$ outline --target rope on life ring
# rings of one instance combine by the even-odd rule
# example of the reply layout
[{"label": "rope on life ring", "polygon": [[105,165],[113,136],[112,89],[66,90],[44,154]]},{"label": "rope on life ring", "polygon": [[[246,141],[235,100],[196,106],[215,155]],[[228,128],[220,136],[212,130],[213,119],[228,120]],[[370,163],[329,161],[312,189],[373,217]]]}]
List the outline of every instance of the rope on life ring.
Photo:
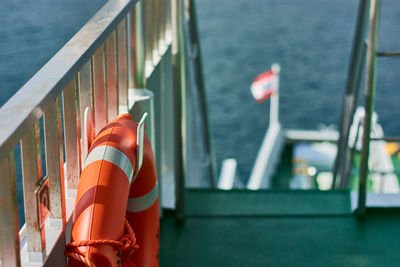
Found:
[{"label": "rope on life ring", "polygon": [[135,264],[128,258],[135,250],[139,249],[139,245],[136,244],[136,239],[135,234],[132,228],[127,220],[125,220],[124,231],[125,233],[118,241],[114,240],[103,239],[97,240],[88,240],[78,241],[72,242],[66,245],[65,253],[64,253],[66,257],[72,258],[90,267],[95,267],[97,266],[93,263],[79,251],[75,249],[83,246],[90,246],[111,245],[119,251],[120,255],[121,263],[121,267],[135,267]]}]

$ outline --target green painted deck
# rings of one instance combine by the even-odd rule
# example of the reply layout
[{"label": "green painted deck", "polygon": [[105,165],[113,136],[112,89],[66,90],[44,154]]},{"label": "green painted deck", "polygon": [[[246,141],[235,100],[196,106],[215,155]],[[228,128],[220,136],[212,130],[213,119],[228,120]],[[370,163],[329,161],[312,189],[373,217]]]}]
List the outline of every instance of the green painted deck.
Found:
[{"label": "green painted deck", "polygon": [[377,212],[370,211],[364,221],[358,221],[350,212],[350,200],[348,191],[325,192],[317,191],[257,191],[237,190],[231,191],[209,190],[187,190],[187,215],[184,225],[178,226],[172,214],[166,214],[161,223],[161,249],[160,254],[161,266],[279,266],[400,266],[400,212],[388,209]]}]

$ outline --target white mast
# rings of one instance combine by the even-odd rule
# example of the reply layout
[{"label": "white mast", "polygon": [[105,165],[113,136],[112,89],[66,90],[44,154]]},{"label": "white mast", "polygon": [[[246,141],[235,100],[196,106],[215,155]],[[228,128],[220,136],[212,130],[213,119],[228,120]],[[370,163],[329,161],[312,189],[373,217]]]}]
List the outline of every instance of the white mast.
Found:
[{"label": "white mast", "polygon": [[277,92],[272,95],[270,99],[270,117],[269,126],[279,122],[279,81],[280,65],[277,63],[273,63],[271,67],[272,72],[276,74],[277,76],[277,82],[276,86]]}]

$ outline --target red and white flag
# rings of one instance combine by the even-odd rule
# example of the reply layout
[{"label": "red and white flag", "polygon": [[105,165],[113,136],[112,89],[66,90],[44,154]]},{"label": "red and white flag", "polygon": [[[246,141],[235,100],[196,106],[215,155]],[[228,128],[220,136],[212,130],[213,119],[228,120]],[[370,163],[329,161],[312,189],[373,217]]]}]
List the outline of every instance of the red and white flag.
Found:
[{"label": "red and white flag", "polygon": [[257,76],[253,81],[251,87],[251,92],[255,100],[260,103],[264,101],[270,97],[278,91],[278,72],[275,72],[271,70],[262,73]]}]

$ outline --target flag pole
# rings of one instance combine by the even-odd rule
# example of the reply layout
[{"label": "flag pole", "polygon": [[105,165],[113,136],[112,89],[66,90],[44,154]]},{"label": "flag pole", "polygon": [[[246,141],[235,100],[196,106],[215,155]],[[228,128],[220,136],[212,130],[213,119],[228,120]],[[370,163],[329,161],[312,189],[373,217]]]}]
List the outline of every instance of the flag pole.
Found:
[{"label": "flag pole", "polygon": [[270,126],[274,124],[279,123],[279,79],[280,65],[277,63],[273,63],[271,67],[272,72],[274,72],[277,76],[277,86],[276,84],[277,91],[271,96],[270,103],[270,119],[269,124]]}]

